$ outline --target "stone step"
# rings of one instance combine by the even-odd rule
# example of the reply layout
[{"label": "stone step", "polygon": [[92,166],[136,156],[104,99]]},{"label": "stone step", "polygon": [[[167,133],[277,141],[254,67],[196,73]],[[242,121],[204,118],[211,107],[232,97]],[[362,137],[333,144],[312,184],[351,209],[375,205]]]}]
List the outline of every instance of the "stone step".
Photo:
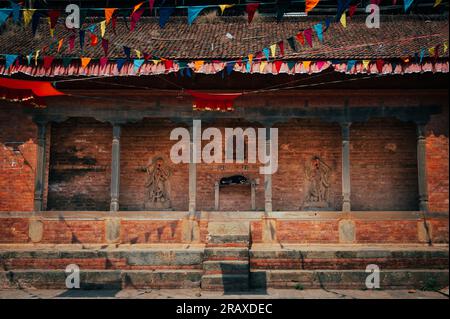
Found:
[{"label": "stone step", "polygon": [[229,245],[231,244],[244,246],[248,246],[250,242],[250,238],[249,234],[245,235],[209,235],[208,240],[208,245]]},{"label": "stone step", "polygon": [[204,274],[242,274],[248,276],[249,270],[249,263],[246,261],[238,261],[231,260],[227,261],[204,261],[203,266]]},{"label": "stone step", "polygon": [[[117,289],[132,288],[136,289],[147,288],[161,289],[166,288],[199,288],[203,270],[169,270],[159,271],[137,270],[128,271],[112,270],[84,270],[80,269],[80,289]],[[60,289],[66,289],[66,274],[64,270],[15,270],[11,271],[0,271],[0,289],[15,288]]]},{"label": "stone step", "polygon": [[248,261],[249,255],[249,251],[247,248],[235,247],[215,247],[211,248],[207,247],[204,252],[204,260],[244,260]]},{"label": "stone step", "polygon": [[245,291],[249,289],[249,279],[248,274],[244,275],[230,274],[213,274],[209,275],[203,275],[201,282],[201,288],[205,290],[217,290],[226,292],[231,291]]},{"label": "stone step", "polygon": [[[368,275],[364,270],[251,270],[250,275],[250,286],[257,289],[272,288],[321,289],[367,289],[365,282]],[[380,289],[412,289],[439,290],[449,285],[449,270],[423,269],[402,269],[398,270],[380,270]]]}]

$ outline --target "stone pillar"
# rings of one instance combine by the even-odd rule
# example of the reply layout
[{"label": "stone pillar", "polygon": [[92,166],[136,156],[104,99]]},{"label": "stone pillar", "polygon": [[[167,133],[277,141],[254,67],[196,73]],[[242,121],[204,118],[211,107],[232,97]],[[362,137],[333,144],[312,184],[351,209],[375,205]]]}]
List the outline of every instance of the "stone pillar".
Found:
[{"label": "stone pillar", "polygon": [[[271,214],[272,210],[272,174],[265,174],[264,177],[264,183],[265,205],[265,215],[267,216]],[[270,127],[266,127],[266,154],[270,152],[271,142]]]},{"label": "stone pillar", "polygon": [[35,178],[34,204],[34,211],[43,211],[43,202],[45,179],[46,157],[46,132],[47,122],[37,122],[38,129],[37,140],[37,162]]},{"label": "stone pillar", "polygon": [[425,128],[425,124],[417,124],[417,157],[418,179],[419,205],[419,209],[422,211],[428,211],[428,189],[427,184],[426,161],[426,147]]},{"label": "stone pillar", "polygon": [[197,129],[193,124],[190,129],[190,152],[189,175],[189,212],[192,217],[196,211],[196,192],[197,188],[196,177],[197,177],[196,170],[196,155],[197,149],[195,145],[195,136],[198,134]]},{"label": "stone pillar", "polygon": [[114,212],[119,210],[119,201],[120,179],[120,144],[121,126],[117,124],[113,124],[113,132],[112,151],[111,174],[111,196],[110,211]]},{"label": "stone pillar", "polygon": [[350,197],[351,193],[350,170],[350,123],[346,122],[347,123],[341,123],[342,139],[342,194],[343,198],[342,211],[345,212],[349,212],[351,209],[351,204]]}]

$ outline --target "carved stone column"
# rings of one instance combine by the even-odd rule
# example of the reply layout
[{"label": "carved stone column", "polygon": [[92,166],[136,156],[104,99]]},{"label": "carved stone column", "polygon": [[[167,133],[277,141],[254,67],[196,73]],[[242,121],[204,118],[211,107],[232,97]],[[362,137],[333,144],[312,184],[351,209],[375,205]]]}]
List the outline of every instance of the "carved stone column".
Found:
[{"label": "carved stone column", "polygon": [[342,138],[342,194],[343,198],[342,211],[345,212],[349,212],[351,209],[351,202],[350,198],[351,194],[351,190],[350,167],[350,127],[351,123],[346,122],[341,124]]},{"label": "carved stone column", "polygon": [[120,179],[120,144],[121,126],[117,124],[113,124],[113,132],[112,151],[111,174],[111,197],[110,210],[114,212],[119,210],[119,201]]},{"label": "carved stone column", "polygon": [[35,178],[34,204],[34,211],[43,211],[43,201],[44,191],[45,177],[46,155],[46,144],[47,122],[37,122],[38,129],[37,140],[37,162]]},{"label": "carved stone column", "polygon": [[417,157],[418,179],[419,205],[419,209],[422,211],[428,211],[428,190],[427,183],[426,160],[426,151],[425,124],[417,124]]}]

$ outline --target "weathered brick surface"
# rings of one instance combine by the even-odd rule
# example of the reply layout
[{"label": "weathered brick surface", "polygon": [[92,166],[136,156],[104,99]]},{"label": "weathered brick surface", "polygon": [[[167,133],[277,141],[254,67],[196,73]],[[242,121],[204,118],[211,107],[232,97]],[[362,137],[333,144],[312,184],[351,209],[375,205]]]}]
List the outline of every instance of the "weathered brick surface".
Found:
[{"label": "weathered brick surface", "polygon": [[0,114],[0,211],[33,211],[34,187],[34,181],[36,162],[36,152],[37,148],[36,143],[37,127],[31,120],[20,111],[20,107],[12,107],[2,106]]},{"label": "weathered brick surface", "polygon": [[398,242],[409,243],[418,242],[418,236],[417,221],[413,220],[378,220],[374,221],[360,220],[355,220],[356,234],[356,243],[394,243]]},{"label": "weathered brick surface", "polygon": [[148,176],[145,169],[154,158],[158,156],[163,157],[171,172],[168,187],[171,203],[174,210],[188,210],[188,164],[174,164],[170,159],[170,152],[171,148],[177,141],[170,141],[170,134],[171,130],[179,126],[167,120],[148,120],[123,126],[121,141],[121,173],[120,210],[144,210],[145,192],[145,184]]},{"label": "weathered brick surface", "polygon": [[283,221],[277,220],[276,226],[277,232],[277,239],[281,242],[290,243],[335,243],[339,242],[338,221]]},{"label": "weathered brick surface", "polygon": [[43,224],[43,234],[42,243],[53,243],[57,244],[70,243],[79,243],[83,244],[90,243],[105,243],[105,225],[104,221],[87,221],[65,220],[59,221],[45,220]]},{"label": "weathered brick surface", "polygon": [[182,239],[182,220],[166,221],[139,221],[123,220],[121,223],[121,232],[120,239],[122,243],[181,243]]},{"label": "weathered brick surface", "polygon": [[263,238],[262,231],[262,225],[263,223],[259,221],[253,221],[249,223],[251,224],[250,225],[251,239],[252,243],[258,243],[262,242]]},{"label": "weathered brick surface", "polygon": [[25,243],[29,242],[28,229],[29,223],[27,218],[0,218],[0,243]]},{"label": "weathered brick surface", "polygon": [[109,210],[110,196],[112,132],[111,125],[90,119],[71,119],[62,123],[56,123],[52,125],[52,134],[50,154],[50,163],[48,197],[48,210]]},{"label": "weathered brick surface", "polygon": [[445,220],[439,220],[435,219],[430,221],[432,228],[432,241],[435,243],[448,243],[449,241],[449,221],[444,219]]},{"label": "weathered brick surface", "polygon": [[414,124],[388,119],[372,120],[366,123],[353,123],[350,131],[351,194],[352,210],[416,210],[418,206],[416,132]]}]

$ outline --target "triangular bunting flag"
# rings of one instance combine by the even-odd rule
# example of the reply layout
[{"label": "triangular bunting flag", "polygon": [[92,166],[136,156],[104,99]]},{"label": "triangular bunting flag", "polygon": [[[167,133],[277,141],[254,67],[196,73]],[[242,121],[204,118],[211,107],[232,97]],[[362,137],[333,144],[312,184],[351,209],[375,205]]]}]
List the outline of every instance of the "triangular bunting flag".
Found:
[{"label": "triangular bunting flag", "polygon": [[101,36],[103,38],[105,34],[106,28],[106,24],[107,24],[106,20],[104,20],[100,22],[100,26]]},{"label": "triangular bunting flag", "polygon": [[306,41],[311,48],[312,46],[312,30],[313,29],[309,28],[303,31],[305,32],[303,33],[306,40]]},{"label": "triangular bunting flag", "polygon": [[72,51],[74,48],[76,36],[75,35],[71,35],[69,39],[69,51]]},{"label": "triangular bunting flag", "polygon": [[231,61],[229,62],[227,62],[226,67],[227,74],[230,75],[234,69],[235,63],[237,62]]},{"label": "triangular bunting flag", "polygon": [[296,63],[295,61],[288,61],[287,64],[289,71],[290,71],[295,67]]},{"label": "triangular bunting flag", "polygon": [[234,4],[221,4],[223,5],[219,5],[221,12],[222,16],[225,10],[234,6]]},{"label": "triangular bunting flag", "polygon": [[289,37],[288,39],[287,37],[287,41],[292,51],[296,52],[297,50],[294,37]]},{"label": "triangular bunting flag", "polygon": [[270,52],[268,48],[263,48],[262,51],[267,60],[269,60],[269,56]]},{"label": "triangular bunting flag", "polygon": [[154,6],[155,0],[149,0],[149,11],[151,12],[152,11]]},{"label": "triangular bunting flag", "polygon": [[108,24],[117,8],[105,8],[105,18],[106,24]]},{"label": "triangular bunting flag", "polygon": [[44,56],[43,60],[44,64],[44,69],[47,70],[51,68],[52,63],[54,59],[54,57],[52,56]]},{"label": "triangular bunting flag", "polygon": [[384,60],[382,59],[377,59],[376,61],[376,65],[378,72],[378,73],[382,73],[384,64]]},{"label": "triangular bunting flag", "polygon": [[325,64],[325,61],[317,61],[316,64],[318,70],[320,71]]},{"label": "triangular bunting flag", "polygon": [[284,42],[282,41],[280,41],[277,43],[280,49],[280,52],[281,56],[284,56]]},{"label": "triangular bunting flag", "polygon": [[296,36],[297,41],[302,45],[304,45],[304,41],[305,41],[303,34],[304,33],[299,32]]},{"label": "triangular bunting flag", "polygon": [[443,53],[445,54],[447,52],[448,48],[448,42],[446,42],[448,41],[444,42],[443,47]]},{"label": "triangular bunting flag", "polygon": [[102,38],[102,47],[104,51],[106,57],[108,55],[109,41],[106,39]]},{"label": "triangular bunting flag", "polygon": [[421,49],[419,57],[420,58],[419,63],[422,64],[424,56],[425,56],[425,49]]},{"label": "triangular bunting flag", "polygon": [[348,60],[347,63],[347,67],[346,71],[349,72],[352,70],[356,63],[356,60]]},{"label": "triangular bunting flag", "polygon": [[319,0],[306,0],[305,8],[305,12],[308,12],[312,10],[319,2]]},{"label": "triangular bunting flag", "polygon": [[369,67],[370,60],[363,60],[362,63],[365,70],[368,70],[368,65]]},{"label": "triangular bunting flag", "polygon": [[107,64],[108,60],[108,58],[106,57],[101,57],[99,61],[100,65],[101,69],[102,68]]},{"label": "triangular bunting flag", "polygon": [[303,61],[303,66],[306,71],[310,71],[309,70],[311,64],[311,61]]},{"label": "triangular bunting flag", "polygon": [[279,60],[273,62],[277,73],[279,73],[281,69],[281,67],[283,63],[283,61]]},{"label": "triangular bunting flag", "polygon": [[264,71],[267,64],[269,64],[265,61],[262,61],[260,62],[259,71],[260,73],[264,73],[262,72]]},{"label": "triangular bunting flag", "polygon": [[6,9],[2,8],[1,10],[0,8],[0,26],[2,26],[6,21],[9,17],[12,12],[12,9]]},{"label": "triangular bunting flag", "polygon": [[124,46],[123,45],[123,50],[125,55],[126,55],[128,59],[130,59],[131,49],[130,47]]},{"label": "triangular bunting flag", "polygon": [[193,21],[195,20],[202,10],[203,10],[208,6],[192,6],[188,7],[188,24],[191,25],[192,25]]},{"label": "triangular bunting flag", "polygon": [[248,62],[251,64],[253,61],[253,54],[249,54],[248,57]]},{"label": "triangular bunting flag", "polygon": [[136,74],[145,61],[144,59],[134,59],[133,64],[134,71]]},{"label": "triangular bunting flag", "polygon": [[72,59],[71,57],[63,57],[62,60],[63,67],[65,68],[69,67],[70,63],[71,63]]},{"label": "triangular bunting flag", "polygon": [[21,5],[11,1],[11,0],[9,1],[11,5],[13,21],[16,23],[18,23],[20,18],[20,15]]},{"label": "triangular bunting flag", "polygon": [[271,56],[274,57],[276,56],[276,44],[274,44],[270,46]]},{"label": "triangular bunting flag", "polygon": [[37,50],[35,54],[34,60],[35,64],[35,66],[37,66],[39,54],[40,54],[40,50]]},{"label": "triangular bunting flag", "polygon": [[132,13],[136,12],[143,4],[145,2],[140,2],[142,3],[139,3],[133,7]]},{"label": "triangular bunting flag", "polygon": [[323,42],[323,32],[322,25],[323,24],[319,23],[313,26],[315,31],[316,31],[317,36],[320,42]]},{"label": "triangular bunting flag", "polygon": [[404,0],[404,10],[405,12],[409,9],[412,4],[414,0]]},{"label": "triangular bunting flag", "polygon": [[202,60],[196,60],[198,61],[194,61],[194,70],[197,72],[201,69],[204,64],[204,61]]},{"label": "triangular bunting flag", "polygon": [[436,7],[440,5],[442,1],[443,0],[435,0],[435,5],[434,3],[433,7]]},{"label": "triangular bunting flag", "polygon": [[96,46],[98,43],[98,37],[94,34],[91,33],[91,40],[90,42],[91,46]]},{"label": "triangular bunting flag", "polygon": [[136,49],[134,50],[138,59],[141,59],[142,54],[141,53],[139,50]]},{"label": "triangular bunting flag", "polygon": [[91,58],[87,57],[83,57],[79,58],[81,59],[81,66],[84,70],[87,67],[91,60]]},{"label": "triangular bunting flag", "polygon": [[63,38],[58,41],[57,52],[59,53],[63,44],[64,40],[64,38]]},{"label": "triangular bunting flag", "polygon": [[14,63],[18,56],[19,55],[7,54],[5,58],[6,62],[5,60],[5,69],[8,70],[13,63]]},{"label": "triangular bunting flag", "polygon": [[136,25],[138,21],[142,15],[145,9],[143,8],[139,10],[132,13],[130,20],[130,30],[132,31],[134,30]]},{"label": "triangular bunting flag", "polygon": [[51,29],[55,29],[58,19],[60,15],[60,11],[58,10],[50,10],[48,14],[49,14],[50,23],[50,27]]},{"label": "triangular bunting flag", "polygon": [[41,13],[39,12],[35,12],[32,16],[32,22],[31,20],[32,28],[32,33],[34,37],[35,35],[37,30],[40,22]]},{"label": "triangular bunting flag", "polygon": [[250,24],[252,21],[255,13],[259,6],[259,3],[250,3],[246,5],[245,11],[247,12],[248,16],[248,23]]},{"label": "triangular bunting flag", "polygon": [[122,68],[126,61],[126,59],[117,59],[116,64],[117,64],[118,72],[120,72]]},{"label": "triangular bunting flag", "polygon": [[171,16],[174,11],[174,8],[167,7],[163,7],[159,9],[159,13],[160,17],[159,22],[160,27],[163,28],[168,21],[170,16]]},{"label": "triangular bunting flag", "polygon": [[357,5],[351,5],[349,8],[349,16],[350,18],[354,15],[355,11],[356,13]]},{"label": "triangular bunting flag", "polygon": [[80,48],[83,49],[85,40],[85,32],[84,30],[80,30],[79,33]]},{"label": "triangular bunting flag", "polygon": [[23,14],[24,26],[26,27],[31,22],[33,14],[35,13],[36,9],[23,9]]},{"label": "triangular bunting flag", "polygon": [[347,25],[346,20],[346,14],[347,13],[343,12],[340,18],[340,22],[345,29]]}]

